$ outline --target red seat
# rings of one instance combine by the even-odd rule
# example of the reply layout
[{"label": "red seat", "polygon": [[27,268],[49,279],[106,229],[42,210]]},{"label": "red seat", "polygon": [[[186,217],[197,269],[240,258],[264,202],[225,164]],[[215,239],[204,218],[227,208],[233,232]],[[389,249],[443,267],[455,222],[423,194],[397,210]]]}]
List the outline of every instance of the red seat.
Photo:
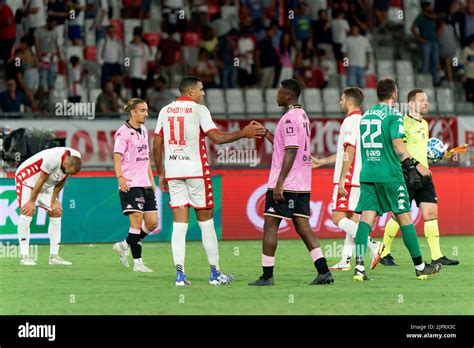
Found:
[{"label": "red seat", "polygon": [[344,60],[341,60],[337,61],[337,70],[340,75],[346,75],[347,73],[347,69],[345,65],[344,64]]},{"label": "red seat", "polygon": [[84,59],[90,61],[96,61],[97,59],[97,47],[95,46],[86,46],[84,49]]},{"label": "red seat", "polygon": [[144,40],[147,42],[150,47],[156,47],[158,46],[161,39],[159,33],[144,33],[143,36]]},{"label": "red seat", "polygon": [[368,88],[376,88],[377,84],[377,78],[375,74],[366,74],[365,79],[365,87]]},{"label": "red seat", "polygon": [[192,47],[199,47],[200,45],[201,37],[200,39],[200,34],[196,32],[187,32],[183,33],[183,46]]}]

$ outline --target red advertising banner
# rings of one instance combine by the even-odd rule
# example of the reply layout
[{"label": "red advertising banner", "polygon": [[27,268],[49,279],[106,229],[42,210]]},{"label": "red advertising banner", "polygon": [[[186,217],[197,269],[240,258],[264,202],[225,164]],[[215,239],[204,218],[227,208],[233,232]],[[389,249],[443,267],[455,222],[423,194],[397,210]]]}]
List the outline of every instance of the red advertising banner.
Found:
[{"label": "red advertising banner", "polygon": [[[214,172],[222,175],[222,239],[227,240],[261,239],[263,232],[263,215],[268,176],[268,170],[220,170]],[[474,213],[474,203],[471,196],[474,191],[474,168],[429,168],[432,170],[439,203],[439,222],[441,235],[453,235],[474,234],[474,221],[472,217]],[[310,225],[320,238],[341,238],[345,235],[331,222],[331,213],[332,179],[333,169],[315,169],[313,173],[313,177],[311,197],[311,212]],[[287,239],[299,238],[290,222],[282,221],[278,238]],[[377,237],[383,236],[384,227],[389,218],[389,214],[385,214],[377,219],[371,235]],[[423,220],[420,211],[413,202],[412,209],[412,215],[418,234],[423,237]]]},{"label": "red advertising banner", "polygon": [[[5,126],[14,129],[25,127],[39,129],[56,130],[57,136],[66,137],[66,146],[74,148],[81,152],[84,165],[112,165],[113,148],[115,131],[123,124],[123,120],[66,120],[24,120],[12,119],[5,122]],[[216,145],[207,140],[211,165],[215,167],[241,167],[246,168],[258,166],[268,168],[271,162],[272,146],[269,142],[262,139],[242,139],[233,143],[222,145]],[[331,118],[311,117],[311,135],[310,148],[313,155],[321,156],[336,153],[339,130],[343,118]],[[458,122],[456,117],[437,117],[428,119],[431,137],[439,138],[451,147],[458,145]],[[216,120],[215,121],[220,130],[233,132],[241,129],[252,120],[247,119],[231,120]],[[257,120],[272,132],[274,131],[278,122],[278,118]],[[151,141],[156,124],[156,119],[149,119],[146,124]]]}]

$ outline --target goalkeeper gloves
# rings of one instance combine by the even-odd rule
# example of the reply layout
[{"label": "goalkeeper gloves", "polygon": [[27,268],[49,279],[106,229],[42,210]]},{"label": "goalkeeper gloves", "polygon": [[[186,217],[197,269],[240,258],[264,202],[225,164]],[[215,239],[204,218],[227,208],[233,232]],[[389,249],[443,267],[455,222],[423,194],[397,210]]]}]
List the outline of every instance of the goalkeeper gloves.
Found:
[{"label": "goalkeeper gloves", "polygon": [[421,187],[422,185],[422,179],[417,170],[416,169],[416,165],[420,163],[416,160],[412,158],[406,158],[401,164],[404,174],[405,180],[409,189],[415,189],[415,190]]}]

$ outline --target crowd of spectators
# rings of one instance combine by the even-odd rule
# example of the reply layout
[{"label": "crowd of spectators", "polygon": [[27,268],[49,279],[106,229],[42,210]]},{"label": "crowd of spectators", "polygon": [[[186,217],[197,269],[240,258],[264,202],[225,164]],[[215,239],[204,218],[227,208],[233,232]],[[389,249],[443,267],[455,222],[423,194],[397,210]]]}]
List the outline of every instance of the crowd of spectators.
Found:
[{"label": "crowd of spectators", "polygon": [[[34,111],[48,109],[51,95],[55,93],[58,75],[65,77],[68,101],[73,102],[94,101],[98,112],[117,111],[128,97],[140,97],[148,100],[155,109],[175,97],[171,91],[176,88],[181,77],[188,74],[196,75],[203,81],[205,88],[224,88],[247,87],[274,88],[284,79],[295,77],[304,87],[325,88],[328,84],[330,75],[347,74],[347,85],[364,87],[373,49],[366,35],[372,31],[387,29],[390,0],[377,0],[374,7],[367,6],[368,1],[360,0],[182,0],[161,0],[159,26],[150,27],[152,0],[21,0],[22,5],[13,10],[8,0],[0,0],[0,59],[3,63],[8,88],[0,100],[0,108],[4,111],[16,111],[21,104]],[[451,82],[460,75],[466,87],[466,99],[474,102],[474,0],[421,1],[422,11],[412,24],[412,32],[419,45],[421,73],[431,73],[434,85],[438,86],[444,78]],[[88,100],[90,88],[102,89],[96,100]],[[124,23],[128,19],[135,19],[137,24],[126,33]],[[93,34],[94,44],[87,43],[86,36]],[[19,93],[12,93],[12,79]],[[452,64],[458,56],[459,65]]]}]

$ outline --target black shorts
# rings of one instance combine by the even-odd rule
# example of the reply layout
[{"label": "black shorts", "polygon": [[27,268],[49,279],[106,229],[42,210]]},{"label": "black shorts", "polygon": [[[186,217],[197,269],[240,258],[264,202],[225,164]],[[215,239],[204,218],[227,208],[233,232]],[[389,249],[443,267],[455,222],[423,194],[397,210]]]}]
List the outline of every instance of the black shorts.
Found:
[{"label": "black shorts", "polygon": [[152,188],[135,187],[131,187],[129,191],[125,192],[119,191],[123,215],[127,215],[134,212],[150,212],[157,211],[157,204],[155,199],[155,195]]},{"label": "black shorts", "polygon": [[292,220],[294,216],[296,216],[310,219],[310,193],[300,193],[284,191],[283,196],[284,196],[284,200],[277,203],[273,198],[273,190],[269,189],[266,194],[265,207],[264,215],[268,216],[272,216],[280,218]]},{"label": "black shorts", "polygon": [[409,197],[411,203],[414,198],[418,207],[419,207],[420,203],[433,203],[437,204],[437,198],[434,185],[431,177],[422,177],[423,181],[422,187],[416,190],[412,189],[408,189]]}]

